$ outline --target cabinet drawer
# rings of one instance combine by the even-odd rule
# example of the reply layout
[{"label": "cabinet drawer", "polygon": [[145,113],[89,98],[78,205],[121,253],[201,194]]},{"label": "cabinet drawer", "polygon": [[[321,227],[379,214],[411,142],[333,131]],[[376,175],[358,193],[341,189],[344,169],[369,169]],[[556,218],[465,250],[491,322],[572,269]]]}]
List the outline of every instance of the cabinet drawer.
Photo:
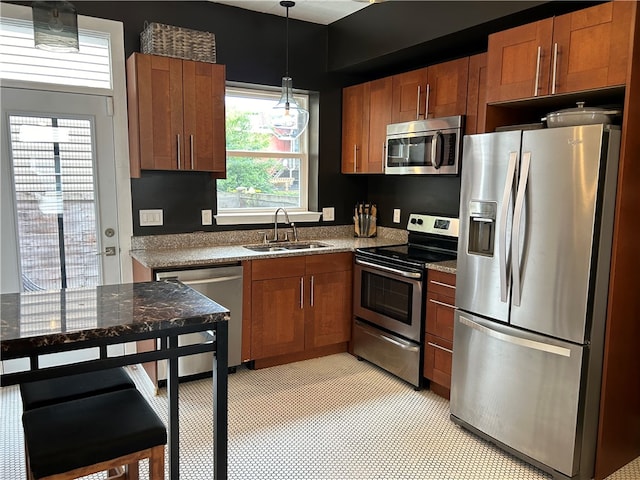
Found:
[{"label": "cabinet drawer", "polygon": [[270,259],[252,260],[252,281],[271,279],[293,277],[303,277],[305,274],[305,256],[297,257],[286,257]]},{"label": "cabinet drawer", "polygon": [[426,312],[425,331],[430,334],[436,335],[450,341],[453,341],[453,332],[455,305],[455,298],[450,296],[437,294],[428,292],[426,302]]},{"label": "cabinet drawer", "polygon": [[454,274],[433,270],[429,270],[427,276],[427,291],[450,296],[455,298],[456,275]]},{"label": "cabinet drawer", "polygon": [[452,343],[438,337],[431,335],[427,335],[426,339],[424,359],[424,376],[434,382],[447,388],[450,388],[451,382],[452,356]]},{"label": "cabinet drawer", "polygon": [[343,271],[348,271],[352,269],[353,261],[353,254],[350,252],[340,252],[342,253],[316,254],[306,256],[306,274],[316,274]]}]

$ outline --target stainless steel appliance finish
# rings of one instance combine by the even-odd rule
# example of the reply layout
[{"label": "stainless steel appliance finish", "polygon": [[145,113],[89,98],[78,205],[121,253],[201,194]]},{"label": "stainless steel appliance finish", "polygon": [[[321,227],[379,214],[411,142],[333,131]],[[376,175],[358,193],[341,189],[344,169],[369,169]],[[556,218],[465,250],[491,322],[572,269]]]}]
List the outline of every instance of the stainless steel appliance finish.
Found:
[{"label": "stainless steel appliance finish", "polygon": [[564,128],[484,134],[465,137],[462,176],[454,346],[450,409],[452,420],[493,441],[559,478],[584,479],[593,478],[614,209],[620,138],[620,130],[603,124]]},{"label": "stainless steel appliance finish", "polygon": [[[242,364],[241,353],[242,329],[242,266],[236,265],[225,265],[219,267],[190,269],[190,270],[160,272],[156,273],[156,280],[176,279],[229,309],[231,316],[228,332],[228,367],[234,367]],[[213,361],[212,353],[205,353],[180,358],[178,363],[179,377],[185,377],[207,373],[212,371]],[[186,345],[209,342],[215,339],[213,332],[204,332],[184,335],[179,336],[179,345]],[[158,380],[166,380],[166,361],[158,361]]]},{"label": "stainless steel appliance finish", "polygon": [[402,378],[416,387],[420,387],[422,375],[424,281],[426,276],[425,263],[453,259],[456,254],[458,229],[458,218],[411,214],[408,223],[409,243],[395,246],[357,249],[354,262],[354,321],[352,342],[354,354],[375,364]]},{"label": "stainless steel appliance finish", "polygon": [[452,116],[387,125],[385,174],[458,174],[458,167],[463,135],[464,116]]}]

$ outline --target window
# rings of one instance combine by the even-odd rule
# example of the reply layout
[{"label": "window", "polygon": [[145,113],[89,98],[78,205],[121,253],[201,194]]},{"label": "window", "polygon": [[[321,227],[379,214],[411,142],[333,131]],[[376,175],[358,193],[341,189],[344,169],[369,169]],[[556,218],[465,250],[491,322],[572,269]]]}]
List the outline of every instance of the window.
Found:
[{"label": "window", "polygon": [[[217,180],[217,199],[218,213],[216,220],[218,224],[233,223],[259,223],[272,220],[273,212],[279,207],[283,207],[292,215],[308,211],[309,158],[308,151],[308,127],[297,140],[279,140],[271,131],[267,123],[269,110],[279,101],[280,92],[236,87],[226,87],[226,105],[227,179]],[[296,102],[308,109],[308,95],[296,94]],[[317,214],[312,218],[297,218],[304,220],[317,220]]]},{"label": "window", "polygon": [[103,89],[112,89],[109,33],[83,30],[79,30],[79,52],[75,54],[52,52],[34,48],[32,21],[4,18],[0,24],[0,78],[19,81],[78,86]]}]

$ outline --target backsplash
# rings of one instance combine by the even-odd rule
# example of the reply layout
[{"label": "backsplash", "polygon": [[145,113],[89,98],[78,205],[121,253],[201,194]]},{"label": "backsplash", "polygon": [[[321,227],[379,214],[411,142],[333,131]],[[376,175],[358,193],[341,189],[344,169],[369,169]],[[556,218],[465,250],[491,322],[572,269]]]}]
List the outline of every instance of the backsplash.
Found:
[{"label": "backsplash", "polygon": [[[263,233],[269,229],[261,229],[259,230],[238,230],[219,232],[199,232],[179,234],[140,236],[132,237],[131,250],[137,250],[178,248],[194,248],[221,245],[237,245],[257,243],[262,243]],[[310,227],[297,227],[299,240],[317,240],[333,238],[354,237],[354,225],[344,225],[342,226]],[[384,227],[377,227],[378,236],[401,243],[407,243],[407,230]]]}]

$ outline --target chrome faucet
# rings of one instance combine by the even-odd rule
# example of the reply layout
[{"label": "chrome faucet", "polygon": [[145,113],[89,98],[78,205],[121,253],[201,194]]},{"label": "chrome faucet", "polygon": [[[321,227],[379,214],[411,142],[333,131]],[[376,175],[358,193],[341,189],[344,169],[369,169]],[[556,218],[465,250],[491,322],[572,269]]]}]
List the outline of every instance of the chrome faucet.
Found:
[{"label": "chrome faucet", "polygon": [[[285,221],[290,225],[293,231],[294,241],[298,241],[297,231],[294,223],[290,221],[289,216],[288,218],[288,213],[285,208],[280,207],[275,211],[274,218],[274,234],[272,242],[279,242],[278,235],[278,214],[281,210],[283,212],[285,217]],[[288,241],[288,234],[285,234],[285,238],[284,241]]]}]

